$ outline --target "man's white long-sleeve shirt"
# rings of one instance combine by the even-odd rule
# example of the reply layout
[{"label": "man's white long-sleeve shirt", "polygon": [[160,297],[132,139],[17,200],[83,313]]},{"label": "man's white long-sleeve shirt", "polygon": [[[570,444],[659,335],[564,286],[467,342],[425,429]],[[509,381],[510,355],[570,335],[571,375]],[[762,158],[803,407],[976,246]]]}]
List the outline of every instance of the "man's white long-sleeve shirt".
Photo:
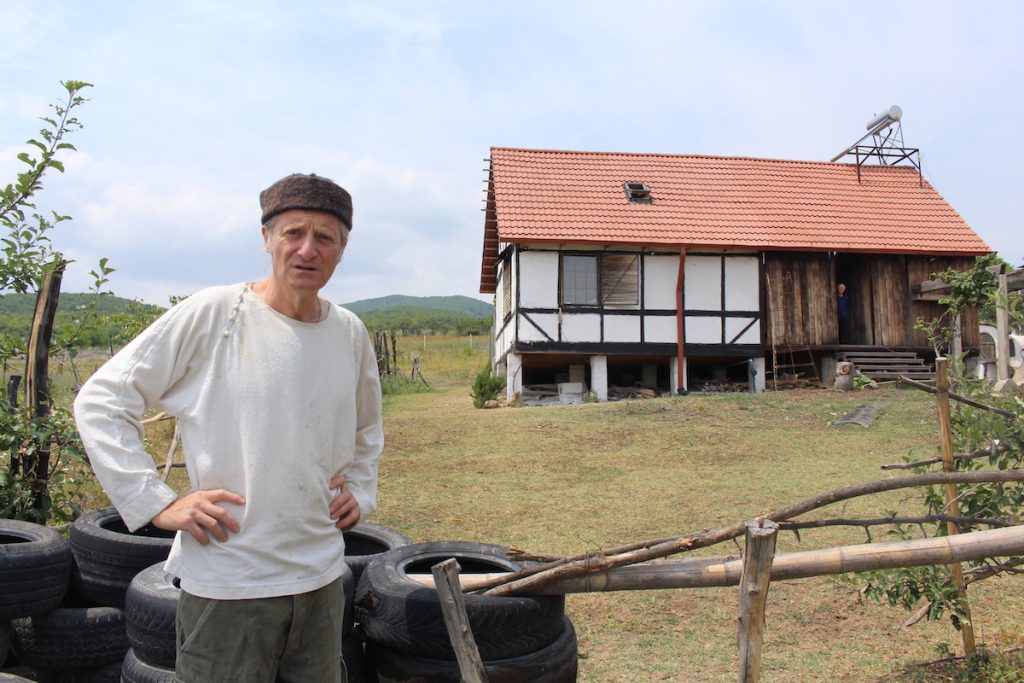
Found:
[{"label": "man's white long-sleeve shirt", "polygon": [[176,493],[157,477],[152,458],[144,451],[142,418],[145,410],[156,407],[178,418],[191,486],[195,489],[226,489],[244,496],[246,505],[222,504],[240,524],[240,532],[202,547],[189,533],[178,533],[166,569],[181,578],[181,587],[191,594],[214,599],[254,598],[303,593],[327,585],[341,574],[345,540],[327,511],[335,492],[328,488],[333,475],[343,474],[364,518],[375,510],[378,462],[383,443],[380,388],[375,354],[364,326],[354,314],[334,305],[321,323],[305,323],[284,316],[263,303],[247,285],[239,284],[201,290],[170,310],[98,370],[81,389],[75,402],[75,417],[94,472],[130,530],[145,525],[176,498]]}]

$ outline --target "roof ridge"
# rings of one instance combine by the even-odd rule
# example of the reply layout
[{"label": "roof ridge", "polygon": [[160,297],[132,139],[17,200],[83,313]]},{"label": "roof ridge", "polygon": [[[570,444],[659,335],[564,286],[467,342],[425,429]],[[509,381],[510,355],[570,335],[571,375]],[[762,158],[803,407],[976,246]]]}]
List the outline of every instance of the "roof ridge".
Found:
[{"label": "roof ridge", "polygon": [[[592,150],[546,149],[499,146],[490,146],[491,155],[496,151],[523,152],[538,154],[554,154],[588,156],[610,156],[639,158],[692,159],[705,159],[747,161],[789,164],[797,164],[820,165],[830,167],[844,166],[849,167],[856,167],[856,163],[850,162],[838,162],[815,160],[728,155],[639,152],[606,151]],[[917,174],[917,170],[909,166],[898,166],[862,165],[861,168],[900,169],[902,173],[910,170]]]}]

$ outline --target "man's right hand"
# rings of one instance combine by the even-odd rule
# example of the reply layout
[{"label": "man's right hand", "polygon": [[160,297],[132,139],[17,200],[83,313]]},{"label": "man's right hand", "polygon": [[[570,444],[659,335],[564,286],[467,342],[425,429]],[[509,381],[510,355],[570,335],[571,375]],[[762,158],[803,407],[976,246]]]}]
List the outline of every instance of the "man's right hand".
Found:
[{"label": "man's right hand", "polygon": [[208,534],[222,542],[227,540],[227,531],[238,533],[240,528],[236,520],[223,508],[217,503],[225,502],[244,505],[246,501],[241,495],[223,489],[193,491],[181,496],[153,518],[152,523],[159,528],[172,531],[187,531],[202,545],[207,545],[210,541]]}]

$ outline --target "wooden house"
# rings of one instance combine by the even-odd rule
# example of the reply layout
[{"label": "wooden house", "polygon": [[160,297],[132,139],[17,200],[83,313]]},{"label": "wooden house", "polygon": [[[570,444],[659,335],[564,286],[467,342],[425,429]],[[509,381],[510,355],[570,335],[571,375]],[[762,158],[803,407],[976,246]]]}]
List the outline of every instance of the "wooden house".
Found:
[{"label": "wooden house", "polygon": [[[694,378],[752,376],[757,388],[794,353],[819,361],[849,349],[929,351],[928,341],[913,323],[942,313],[937,303],[914,295],[914,285],[949,267],[965,270],[990,249],[915,168],[729,157],[533,150],[495,147],[490,155],[480,292],[494,294],[495,314],[492,341],[496,372],[506,373],[509,397],[531,384],[582,384],[600,399],[608,397],[608,387],[641,385],[665,391],[685,390]],[[846,284],[848,317],[841,340],[836,284]],[[964,321],[966,346],[977,347],[977,319]]]}]

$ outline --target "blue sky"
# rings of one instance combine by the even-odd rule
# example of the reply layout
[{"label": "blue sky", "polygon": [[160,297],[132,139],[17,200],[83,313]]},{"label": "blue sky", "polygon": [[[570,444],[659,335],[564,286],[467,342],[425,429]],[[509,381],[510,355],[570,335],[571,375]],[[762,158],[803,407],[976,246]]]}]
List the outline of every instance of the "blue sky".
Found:
[{"label": "blue sky", "polygon": [[87,126],[72,139],[79,151],[66,157],[67,173],[50,178],[39,206],[74,216],[53,235],[57,247],[76,260],[66,278],[65,291],[86,289],[88,272],[103,255],[118,269],[110,283],[116,294],[166,305],[168,294],[188,294],[203,286],[261,278],[270,267],[259,238],[258,192],[290,172],[313,172],[333,178],[353,192],[355,203],[354,237],[326,296],[340,302],[391,294],[478,296],[485,159],[491,146],[699,154],[827,160],[860,137],[869,117],[895,103],[902,107],[905,144],[921,148],[925,176],[992,247],[1017,266],[1024,260],[1021,219],[1024,214],[1024,171],[1017,155],[1024,146],[1024,48],[1017,34],[1024,23],[1024,3],[926,1],[826,3],[772,1],[643,2],[282,2],[5,0],[0,11],[0,182],[13,181],[24,140],[35,135],[64,78],[94,82],[79,116]]}]

